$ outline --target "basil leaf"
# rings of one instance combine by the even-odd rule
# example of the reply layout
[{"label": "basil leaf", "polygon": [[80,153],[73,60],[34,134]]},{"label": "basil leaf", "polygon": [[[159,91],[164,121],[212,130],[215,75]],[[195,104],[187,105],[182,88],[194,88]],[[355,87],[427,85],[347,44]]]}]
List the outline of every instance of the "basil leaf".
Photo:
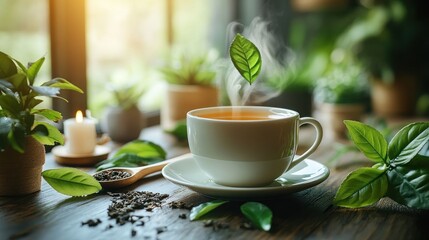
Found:
[{"label": "basil leaf", "polygon": [[97,164],[98,167],[97,167],[96,171],[99,171],[115,167],[138,167],[152,164],[163,161],[165,159],[158,157],[141,157],[135,154],[131,153],[124,153],[119,155],[115,155],[114,157],[107,159]]},{"label": "basil leaf", "polygon": [[339,188],[334,199],[334,203],[339,206],[352,208],[357,207],[361,207],[368,206],[373,204],[383,197],[386,193],[388,188],[388,181],[386,173],[386,170],[382,170],[374,168],[369,168],[365,167],[352,172],[346,178],[342,183]]},{"label": "basil leaf", "polygon": [[190,214],[190,219],[191,221],[199,219],[199,218],[213,210],[227,202],[227,201],[218,200],[214,200],[214,201],[203,203],[197,206],[192,208]]},{"label": "basil leaf", "polygon": [[78,169],[72,168],[63,168],[57,169],[46,170],[42,172],[42,177],[46,180],[48,184],[58,192],[66,195],[73,196],[84,196],[99,192],[102,188],[99,182],[95,178],[88,174]]},{"label": "basil leaf", "polygon": [[241,211],[252,223],[255,226],[259,229],[266,231],[269,231],[271,227],[272,216],[272,212],[268,207],[263,204],[256,202],[248,202],[240,206]]},{"label": "basil leaf", "polygon": [[166,153],[162,147],[152,142],[143,140],[135,140],[126,144],[120,148],[118,150],[115,154],[115,156],[118,156],[124,153],[132,153],[140,157],[145,158],[149,158],[151,157],[156,158],[160,158],[165,159],[166,157]]},{"label": "basil leaf", "polygon": [[346,120],[344,122],[349,132],[351,138],[354,143],[365,156],[372,161],[376,163],[387,163],[387,151],[388,147],[387,142],[380,132],[374,128],[368,125],[356,121]]},{"label": "basil leaf", "polygon": [[429,140],[429,122],[422,122],[418,123],[413,123],[408,125],[403,128],[394,136],[389,145],[389,157],[394,164],[399,165],[403,165],[409,162],[423,147]]},{"label": "basil leaf", "polygon": [[257,47],[250,41],[240,34],[237,34],[234,39],[230,47],[230,56],[233,63],[235,67],[242,76],[251,84],[255,81],[261,70],[262,62],[260,53]]},{"label": "basil leaf", "polygon": [[416,155],[409,163],[395,168],[388,172],[389,186],[388,196],[395,201],[399,203],[410,207],[422,209],[429,209],[429,160],[427,156]]}]

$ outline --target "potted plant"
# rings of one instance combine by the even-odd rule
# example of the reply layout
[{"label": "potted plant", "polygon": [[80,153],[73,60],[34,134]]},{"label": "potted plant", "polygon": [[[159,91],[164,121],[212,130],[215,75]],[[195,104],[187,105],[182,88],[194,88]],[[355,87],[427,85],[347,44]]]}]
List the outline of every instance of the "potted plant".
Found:
[{"label": "potted plant", "polygon": [[138,102],[143,92],[136,84],[117,86],[111,89],[112,94],[115,101],[114,105],[109,106],[105,109],[102,126],[102,130],[108,134],[113,141],[121,143],[125,143],[139,138],[141,130],[144,126],[144,118],[138,106]]},{"label": "potted plant", "polygon": [[164,129],[171,130],[180,121],[184,120],[188,111],[198,108],[214,106],[218,105],[218,89],[214,85],[215,78],[216,74],[215,67],[216,56],[210,52],[205,55],[194,56],[183,54],[179,55],[178,59],[173,59],[171,63],[161,69],[164,79],[168,82],[167,91],[161,110],[161,124]]},{"label": "potted plant", "polygon": [[351,26],[340,36],[337,44],[339,48],[345,49],[359,61],[367,72],[371,75],[372,81],[372,106],[375,114],[384,117],[394,117],[414,114],[417,100],[418,80],[418,69],[424,63],[417,58],[421,55],[423,45],[418,42],[420,37],[419,34],[424,34],[425,30],[417,21],[415,12],[410,1],[398,0],[390,1],[361,1],[367,5],[357,9],[355,13],[356,18]]},{"label": "potted plant", "polygon": [[82,90],[77,87],[66,80],[61,78],[55,78],[40,85],[35,86],[35,79],[45,59],[44,56],[33,63],[29,63],[28,67],[4,53],[0,51],[0,196],[8,196],[29,194],[40,190],[41,184],[41,173],[45,158],[45,149],[43,145],[52,145],[56,143],[64,144],[63,136],[59,131],[51,122],[56,122],[62,118],[61,113],[50,109],[38,108],[44,101],[41,97],[56,98],[65,99],[59,96],[60,89],[67,89],[83,93]]},{"label": "potted plant", "polygon": [[368,94],[369,88],[366,74],[362,73],[361,69],[355,65],[342,65],[333,69],[322,78],[317,81],[314,91],[314,100],[321,118],[322,123],[325,123],[326,129],[331,130],[332,136],[336,139],[346,139],[346,129],[343,123],[344,120],[361,120],[362,117],[365,111],[365,103],[369,97]]}]

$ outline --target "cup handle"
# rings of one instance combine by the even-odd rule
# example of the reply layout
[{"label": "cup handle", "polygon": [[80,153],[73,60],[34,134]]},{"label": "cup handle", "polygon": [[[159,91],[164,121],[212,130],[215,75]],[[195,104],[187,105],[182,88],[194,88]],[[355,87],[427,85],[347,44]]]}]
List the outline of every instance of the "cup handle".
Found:
[{"label": "cup handle", "polygon": [[305,124],[309,124],[313,126],[316,130],[316,138],[314,142],[310,148],[304,153],[299,157],[293,160],[288,169],[292,168],[305,159],[311,154],[315,151],[320,144],[323,136],[323,130],[321,125],[316,119],[308,117],[304,117],[299,119],[299,127]]}]

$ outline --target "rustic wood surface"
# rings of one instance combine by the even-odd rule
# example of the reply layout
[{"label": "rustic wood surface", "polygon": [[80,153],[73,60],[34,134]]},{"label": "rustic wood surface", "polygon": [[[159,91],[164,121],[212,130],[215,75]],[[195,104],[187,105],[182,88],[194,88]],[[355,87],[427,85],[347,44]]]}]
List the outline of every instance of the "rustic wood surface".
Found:
[{"label": "rustic wood surface", "polygon": [[[219,211],[209,214],[208,218],[229,224],[229,228],[219,229],[204,226],[204,221],[191,221],[179,217],[182,213],[189,214],[189,210],[171,208],[167,204],[172,201],[180,201],[194,205],[211,200],[204,196],[168,182],[159,174],[148,177],[121,191],[123,192],[132,190],[157,192],[169,194],[163,206],[150,213],[140,209],[136,214],[147,216],[144,226],[135,226],[130,223],[120,226],[107,217],[107,208],[113,198],[105,193],[82,198],[72,198],[59,194],[43,181],[41,192],[24,197],[0,198],[0,239],[147,239],[429,239],[424,229],[429,226],[429,212],[414,210],[400,205],[386,198],[373,206],[360,209],[347,209],[333,206],[332,201],[342,179],[353,169],[370,164],[359,154],[347,154],[334,163],[329,163],[331,174],[327,180],[319,185],[303,191],[274,199],[257,200],[272,208],[273,216],[272,229],[268,232],[239,228],[244,219],[239,210],[240,202],[236,202],[220,207]],[[169,157],[189,152],[186,143],[179,143],[171,136],[164,134],[157,126],[143,131],[141,138],[155,142],[167,149]],[[336,143],[331,139],[325,137],[321,147],[310,157],[327,165],[333,154]],[[44,169],[62,167],[55,162],[52,155],[48,153]],[[305,148],[306,143],[311,142],[311,130],[303,129],[301,140]],[[81,223],[90,219],[101,219],[99,226],[90,227]],[[93,172],[93,168],[85,168],[88,172]],[[106,229],[109,224],[114,227],[110,229]],[[133,229],[136,235],[132,236]]]}]

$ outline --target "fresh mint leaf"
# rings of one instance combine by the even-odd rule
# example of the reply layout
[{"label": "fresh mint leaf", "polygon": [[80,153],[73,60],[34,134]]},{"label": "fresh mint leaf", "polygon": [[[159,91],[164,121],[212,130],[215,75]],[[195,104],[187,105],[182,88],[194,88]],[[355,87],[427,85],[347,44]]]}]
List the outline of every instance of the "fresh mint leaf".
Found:
[{"label": "fresh mint leaf", "polygon": [[387,142],[383,136],[379,131],[372,127],[368,125],[356,121],[347,120],[343,121],[347,128],[351,138],[354,143],[365,156],[372,161],[376,163],[388,163],[387,152],[388,146]]},{"label": "fresh mint leaf", "polygon": [[197,206],[192,208],[190,213],[190,217],[189,217],[191,221],[196,220],[197,220],[204,215],[208,213],[227,202],[227,201],[218,200],[214,200],[214,201],[203,203]]},{"label": "fresh mint leaf", "polygon": [[230,56],[233,63],[235,67],[242,76],[251,84],[255,81],[261,70],[262,62],[260,53],[257,47],[250,41],[240,34],[237,34],[234,39],[230,47]]},{"label": "fresh mint leaf", "polygon": [[388,172],[389,186],[388,196],[395,201],[401,204],[411,207],[421,209],[429,209],[429,156],[416,155],[409,163],[395,168]]},{"label": "fresh mint leaf", "polygon": [[84,196],[99,192],[102,188],[99,182],[95,178],[88,174],[78,169],[72,168],[62,168],[56,169],[46,170],[41,173],[43,177],[50,186],[60,193],[71,196]]},{"label": "fresh mint leaf", "polygon": [[243,204],[242,204],[240,208],[242,213],[251,221],[253,225],[259,229],[266,231],[269,231],[271,228],[272,215],[272,211],[265,205],[261,203],[255,202],[248,202]]},{"label": "fresh mint leaf", "polygon": [[403,165],[409,162],[423,147],[429,140],[429,122],[421,122],[419,123],[413,123],[408,125],[403,128],[394,136],[389,145],[389,149],[388,153],[392,163],[396,165]]},{"label": "fresh mint leaf", "polygon": [[334,199],[334,203],[339,206],[351,208],[362,207],[371,205],[375,203],[385,195],[387,191],[388,187],[388,179],[386,174],[386,170],[382,170],[374,168],[366,168],[361,168],[350,173],[342,183],[339,188]]}]

